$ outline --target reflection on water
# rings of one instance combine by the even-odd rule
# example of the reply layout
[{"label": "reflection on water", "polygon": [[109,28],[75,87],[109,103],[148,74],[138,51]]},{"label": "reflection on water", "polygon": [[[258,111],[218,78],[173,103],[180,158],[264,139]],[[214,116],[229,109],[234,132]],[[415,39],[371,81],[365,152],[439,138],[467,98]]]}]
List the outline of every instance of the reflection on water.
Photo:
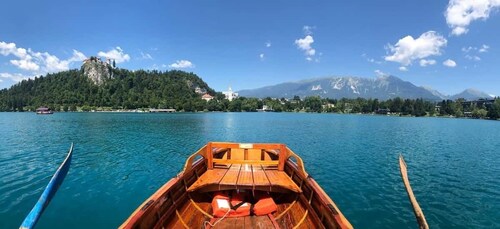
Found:
[{"label": "reflection on water", "polygon": [[64,158],[71,142],[75,143],[73,163],[68,176],[37,226],[41,228],[110,228],[118,226],[137,206],[158,188],[181,170],[187,157],[209,141],[262,142],[284,142],[303,158],[307,170],[331,196],[356,228],[414,228],[416,224],[398,171],[397,156],[402,153],[407,161],[410,181],[432,228],[500,228],[500,160],[498,156],[500,145],[500,122],[471,120],[424,118],[404,118],[377,116],[279,113],[219,113],[163,114],[83,113],[58,113],[48,116],[38,116],[32,113],[0,113],[0,228],[17,228],[37,199],[53,173]]}]

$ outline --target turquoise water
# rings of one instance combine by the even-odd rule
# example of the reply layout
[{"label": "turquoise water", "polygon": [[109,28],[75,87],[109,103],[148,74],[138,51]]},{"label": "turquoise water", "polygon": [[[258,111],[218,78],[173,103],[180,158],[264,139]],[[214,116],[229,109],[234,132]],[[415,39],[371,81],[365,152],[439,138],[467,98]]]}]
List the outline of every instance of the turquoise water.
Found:
[{"label": "turquoise water", "polygon": [[111,228],[119,226],[139,204],[173,176],[179,172],[188,156],[209,141],[262,142],[284,142],[304,159],[307,171],[318,181],[356,228],[416,228],[416,222],[399,174],[398,156],[401,152],[405,157],[408,165],[410,181],[431,228],[500,228],[500,122],[493,121],[435,118],[406,118],[377,116],[285,113],[223,113],[167,114],[89,113],[59,113],[43,116],[32,113],[0,113],[0,228],[17,228],[37,200],[55,170],[64,158],[71,142],[75,143],[73,163],[64,183],[38,223],[37,228]]}]

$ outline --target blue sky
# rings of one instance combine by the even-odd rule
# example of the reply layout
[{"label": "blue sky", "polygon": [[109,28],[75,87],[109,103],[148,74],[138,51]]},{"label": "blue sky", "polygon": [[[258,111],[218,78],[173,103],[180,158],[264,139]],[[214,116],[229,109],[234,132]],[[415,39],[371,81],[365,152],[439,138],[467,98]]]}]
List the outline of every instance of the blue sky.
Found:
[{"label": "blue sky", "polygon": [[38,75],[80,67],[82,59],[91,56],[111,57],[117,60],[119,67],[130,69],[157,69],[162,70],[179,69],[196,73],[215,89],[221,91],[230,86],[235,90],[254,88],[290,81],[329,76],[348,76],[375,77],[386,74],[391,74],[420,86],[429,86],[446,94],[455,94],[467,88],[474,88],[496,95],[500,95],[500,0],[461,0],[439,1],[432,0],[364,1],[359,0],[345,1],[155,1],[41,1],[11,0],[2,3],[2,12],[0,16],[0,88],[9,87],[20,80]]}]

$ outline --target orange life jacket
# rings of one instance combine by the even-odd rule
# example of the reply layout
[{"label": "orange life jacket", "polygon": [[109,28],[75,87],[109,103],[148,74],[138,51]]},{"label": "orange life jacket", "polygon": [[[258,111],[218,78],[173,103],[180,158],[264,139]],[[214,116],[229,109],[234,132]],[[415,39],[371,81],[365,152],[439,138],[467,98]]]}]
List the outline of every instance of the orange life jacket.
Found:
[{"label": "orange life jacket", "polygon": [[[212,203],[213,215],[216,217],[224,217],[226,214],[226,217],[235,217],[250,216],[250,211],[251,205],[245,201],[245,197],[243,193],[237,193],[233,195],[231,199],[230,199],[228,194],[221,192],[217,192],[214,196]],[[231,211],[228,213],[226,212]]]},{"label": "orange life jacket", "polygon": [[256,193],[256,197],[257,201],[253,207],[253,213],[258,216],[265,215],[272,213],[276,211],[277,211],[277,206],[276,204],[272,198],[268,193]]}]

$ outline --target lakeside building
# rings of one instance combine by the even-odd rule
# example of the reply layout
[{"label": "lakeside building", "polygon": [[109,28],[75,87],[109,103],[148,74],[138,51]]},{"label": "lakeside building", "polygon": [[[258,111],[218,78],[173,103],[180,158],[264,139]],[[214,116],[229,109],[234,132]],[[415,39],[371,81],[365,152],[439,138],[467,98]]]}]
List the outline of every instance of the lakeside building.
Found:
[{"label": "lakeside building", "polygon": [[230,88],[229,86],[228,91],[224,91],[222,92],[229,101],[233,101],[231,100],[238,98],[238,93],[234,92],[233,93],[231,86]]},{"label": "lakeside building", "polygon": [[263,105],[262,109],[257,109],[258,112],[270,112],[274,111],[272,107],[267,105]]},{"label": "lakeside building", "polygon": [[149,112],[154,113],[172,113],[176,112],[176,109],[150,109]]},{"label": "lakeside building", "polygon": [[208,102],[209,101],[213,99],[214,97],[210,95],[207,93],[205,93],[201,98],[204,100]]}]

